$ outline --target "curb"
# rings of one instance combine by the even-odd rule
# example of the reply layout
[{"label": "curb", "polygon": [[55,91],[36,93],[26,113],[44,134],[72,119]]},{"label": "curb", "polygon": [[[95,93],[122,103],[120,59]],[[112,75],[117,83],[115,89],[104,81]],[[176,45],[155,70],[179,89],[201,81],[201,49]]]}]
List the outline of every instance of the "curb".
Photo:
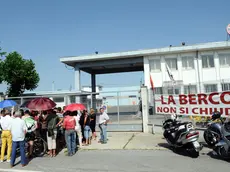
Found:
[{"label": "curb", "polygon": [[86,148],[80,149],[77,151],[86,151],[101,150],[101,151],[108,150],[169,150],[169,149],[161,147],[154,147],[150,148],[127,148],[123,149],[115,148],[99,149],[100,148],[96,149],[98,148]]}]

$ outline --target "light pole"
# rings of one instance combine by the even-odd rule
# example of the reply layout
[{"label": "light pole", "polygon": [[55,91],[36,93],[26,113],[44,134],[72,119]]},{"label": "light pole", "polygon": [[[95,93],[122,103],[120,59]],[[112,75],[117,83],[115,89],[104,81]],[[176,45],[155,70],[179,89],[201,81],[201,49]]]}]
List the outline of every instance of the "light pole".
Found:
[{"label": "light pole", "polygon": [[52,91],[56,90],[55,89],[55,82],[53,80],[52,85]]},{"label": "light pole", "polygon": [[195,56],[197,64],[198,80],[199,92],[200,94],[201,92],[201,87],[200,74],[199,60],[198,57],[199,59],[198,54],[198,49],[196,52],[196,58]]}]

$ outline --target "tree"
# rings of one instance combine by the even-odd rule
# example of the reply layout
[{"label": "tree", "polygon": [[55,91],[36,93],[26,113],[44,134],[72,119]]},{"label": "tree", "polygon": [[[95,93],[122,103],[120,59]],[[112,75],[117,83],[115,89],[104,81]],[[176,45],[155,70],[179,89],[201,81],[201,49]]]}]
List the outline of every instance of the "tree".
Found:
[{"label": "tree", "polygon": [[36,72],[35,65],[31,59],[30,60],[24,59],[23,58],[20,54],[16,52],[12,52],[12,53],[7,54],[5,60],[1,61],[0,64],[0,76],[1,82],[5,82],[8,86],[7,91],[7,93],[9,97],[20,96],[26,90],[34,90],[38,85],[39,80],[40,82],[39,74]]},{"label": "tree", "polygon": [[2,52],[1,46],[0,48],[0,57],[4,56],[6,53],[7,52]]},{"label": "tree", "polygon": [[[0,70],[0,83],[2,83],[3,79],[3,77],[2,70]],[[6,54],[6,52],[2,52],[1,46],[0,48],[0,58]],[[1,67],[2,65],[2,59],[0,59],[0,69],[2,69]]]}]

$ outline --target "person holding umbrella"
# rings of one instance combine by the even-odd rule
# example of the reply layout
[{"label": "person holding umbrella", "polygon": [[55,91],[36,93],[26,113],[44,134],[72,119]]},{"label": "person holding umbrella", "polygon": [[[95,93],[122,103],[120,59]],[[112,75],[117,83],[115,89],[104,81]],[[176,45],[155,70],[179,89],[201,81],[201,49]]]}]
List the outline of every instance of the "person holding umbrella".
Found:
[{"label": "person holding umbrella", "polygon": [[73,115],[75,113],[72,113],[68,112],[64,119],[63,126],[63,127],[65,130],[65,139],[67,146],[68,152],[68,156],[73,156],[75,154],[76,144],[76,134],[75,129],[76,125],[76,121]]}]

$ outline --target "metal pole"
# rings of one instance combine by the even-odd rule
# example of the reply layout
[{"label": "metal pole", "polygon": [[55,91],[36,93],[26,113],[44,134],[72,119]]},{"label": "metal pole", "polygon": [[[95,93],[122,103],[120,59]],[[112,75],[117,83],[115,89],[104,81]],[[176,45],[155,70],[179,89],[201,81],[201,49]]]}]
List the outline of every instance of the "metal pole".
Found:
[{"label": "metal pole", "polygon": [[198,78],[198,83],[199,89],[199,93],[201,93],[201,87],[200,74],[199,64],[198,59],[198,49],[196,52],[196,60],[197,64]]},{"label": "metal pole", "polygon": [[52,91],[56,90],[55,89],[55,87],[54,82],[55,84],[54,80],[52,83]]},{"label": "metal pole", "polygon": [[120,124],[120,115],[119,102],[119,92],[117,92],[117,108],[118,120],[118,124]]},{"label": "metal pole", "polygon": [[21,97],[20,102],[20,107],[23,103],[23,97]]},{"label": "metal pole", "polygon": [[188,94],[190,94],[190,88],[191,84],[189,84],[188,89]]},{"label": "metal pole", "polygon": [[173,86],[173,95],[175,95],[175,86],[174,81],[172,81],[173,83],[172,82]]},{"label": "metal pole", "polygon": [[93,108],[93,94],[91,94],[91,103],[90,107]]}]

